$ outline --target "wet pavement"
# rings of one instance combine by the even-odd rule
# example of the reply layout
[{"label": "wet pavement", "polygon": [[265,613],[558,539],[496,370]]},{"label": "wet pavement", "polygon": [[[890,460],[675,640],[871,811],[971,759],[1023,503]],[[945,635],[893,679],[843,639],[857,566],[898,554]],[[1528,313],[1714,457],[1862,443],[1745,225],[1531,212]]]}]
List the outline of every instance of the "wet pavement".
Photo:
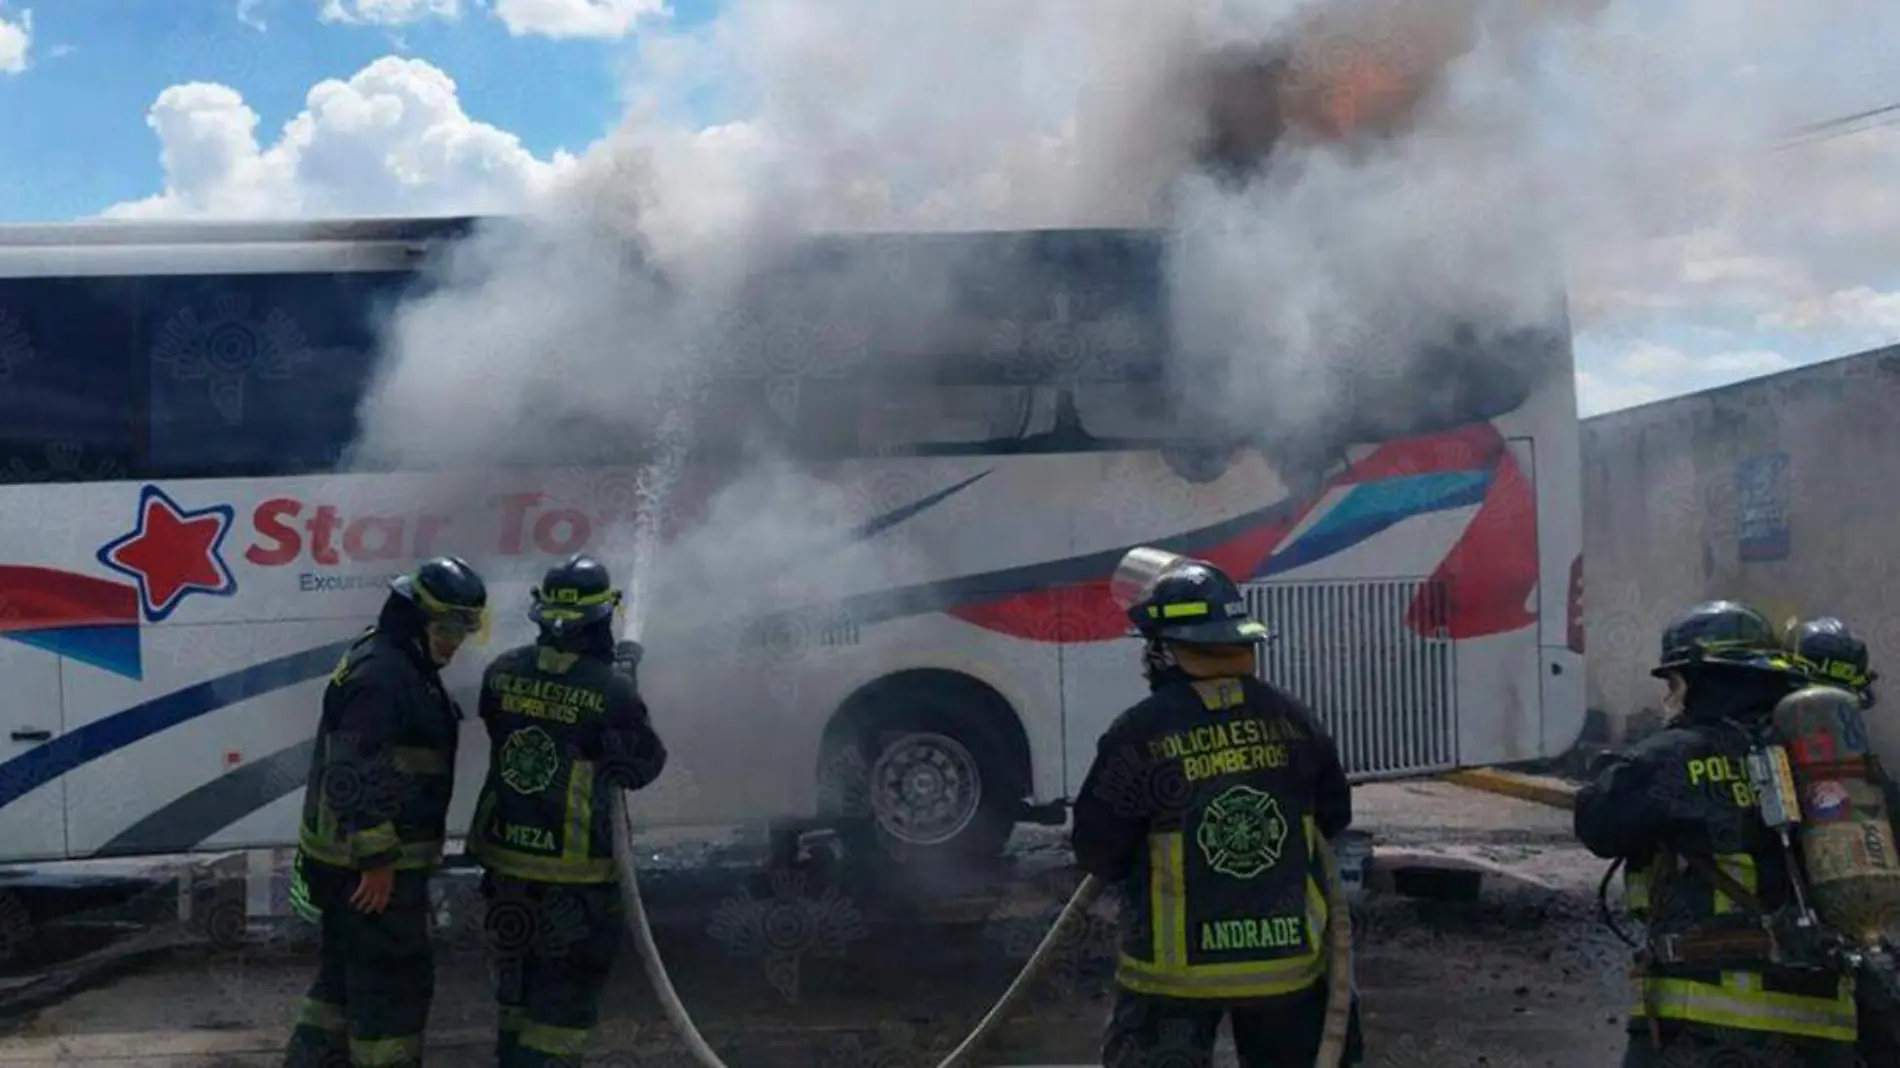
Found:
[{"label": "wet pavement", "polygon": [[[929,1068],[960,1041],[1027,958],[1076,880],[1062,866],[1061,833],[1025,828],[1014,852],[1023,875],[996,891],[936,910],[934,923],[906,917],[807,875],[751,880],[721,847],[696,844],[654,846],[650,897],[660,946],[679,991],[708,1040],[734,1068]],[[1356,790],[1359,825],[1395,852],[1440,850],[1528,878],[1492,877],[1475,901],[1422,901],[1373,890],[1358,909],[1357,971],[1368,1034],[1368,1064],[1393,1068],[1581,1068],[1614,1062],[1621,1052],[1627,952],[1596,922],[1594,893],[1603,865],[1569,842],[1569,813],[1440,783],[1364,785]],[[273,1064],[314,961],[293,946],[179,952],[8,1025],[0,1040],[0,1068],[58,1064],[174,1068]],[[1059,961],[979,1060],[992,1065],[1087,1064],[1095,1055],[1113,957],[1113,906],[1105,904],[1070,936]],[[451,931],[442,948],[427,1064],[446,1066],[491,1064],[493,1014],[485,966],[472,925]],[[693,1063],[663,1017],[630,946],[608,995],[596,1064],[682,1067]]]}]

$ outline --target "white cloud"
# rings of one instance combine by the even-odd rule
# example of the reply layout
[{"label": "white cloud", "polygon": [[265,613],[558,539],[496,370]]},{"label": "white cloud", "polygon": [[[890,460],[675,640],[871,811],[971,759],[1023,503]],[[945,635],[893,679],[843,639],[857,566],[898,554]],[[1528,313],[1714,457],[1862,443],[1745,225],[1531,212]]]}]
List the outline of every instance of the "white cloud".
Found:
[{"label": "white cloud", "polygon": [[1764,349],[1728,349],[1696,353],[1649,341],[1638,341],[1605,353],[1582,354],[1577,379],[1579,412],[1586,417],[1687,392],[1715,387],[1792,368],[1796,363],[1783,353]]},{"label": "white cloud", "polygon": [[1660,399],[1668,394],[1657,386],[1643,381],[1579,371],[1576,376],[1578,407],[1580,416],[1585,417],[1634,406]]},{"label": "white cloud", "polygon": [[1773,329],[1805,329],[1833,326],[1864,330],[1890,339],[1900,333],[1900,292],[1881,291],[1862,285],[1827,294],[1822,297],[1801,301],[1758,316],[1757,325]]},{"label": "white cloud", "polygon": [[261,32],[266,30],[267,26],[262,16],[258,13],[258,9],[262,6],[263,0],[238,0],[236,11],[236,18],[241,24]]},{"label": "white cloud", "polygon": [[20,74],[28,68],[32,39],[32,10],[21,10],[17,17],[10,19],[0,11],[0,74]]},{"label": "white cloud", "polygon": [[1678,349],[1649,342],[1637,342],[1620,355],[1613,366],[1617,375],[1635,378],[1643,378],[1680,375],[1692,369],[1694,363],[1687,354]]},{"label": "white cloud", "polygon": [[504,23],[512,36],[532,35],[558,39],[573,38],[617,38],[625,36],[643,19],[667,14],[666,0],[494,0],[494,15]]},{"label": "white cloud", "polygon": [[456,19],[461,15],[461,0],[325,0],[318,16],[322,21],[349,24],[388,26],[405,26],[433,18]]},{"label": "white cloud", "polygon": [[538,159],[511,133],[471,118],[461,107],[453,79],[425,61],[384,56],[345,81],[327,80],[308,91],[305,110],[286,124],[274,144],[260,144],[257,115],[234,88],[210,83],[186,83],[163,90],[146,117],[159,140],[165,190],[153,196],[113,206],[104,214],[116,217],[192,216],[263,217],[506,212],[519,209],[575,163],[567,153]]},{"label": "white cloud", "polygon": [[1702,358],[1699,362],[1702,369],[1713,375],[1732,376],[1737,379],[1761,376],[1789,369],[1794,365],[1792,360],[1778,352],[1767,350],[1736,350],[1716,353]]}]

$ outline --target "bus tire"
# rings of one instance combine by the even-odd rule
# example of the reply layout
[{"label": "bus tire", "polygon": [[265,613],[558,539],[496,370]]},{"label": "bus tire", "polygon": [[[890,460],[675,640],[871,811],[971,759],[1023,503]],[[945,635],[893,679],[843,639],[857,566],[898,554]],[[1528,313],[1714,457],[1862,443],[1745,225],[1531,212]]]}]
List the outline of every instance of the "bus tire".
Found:
[{"label": "bus tire", "polygon": [[940,888],[947,880],[992,870],[1007,846],[1028,788],[1028,754],[1015,713],[1001,696],[979,681],[951,672],[925,671],[902,674],[871,684],[848,701],[828,731],[820,787],[828,817],[834,822],[847,865],[881,882],[896,881],[921,889]]}]

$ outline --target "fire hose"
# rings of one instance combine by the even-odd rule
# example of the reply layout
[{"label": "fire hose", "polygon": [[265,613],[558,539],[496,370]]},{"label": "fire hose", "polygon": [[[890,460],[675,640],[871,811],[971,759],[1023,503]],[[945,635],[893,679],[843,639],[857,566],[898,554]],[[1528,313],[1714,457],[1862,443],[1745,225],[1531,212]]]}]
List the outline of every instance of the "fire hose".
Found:
[{"label": "fire hose", "polygon": [[[624,793],[615,797],[614,831],[621,890],[643,968],[668,1018],[701,1068],[729,1068],[700,1032],[680,998],[658,950],[638,884],[632,822]],[[1352,995],[1350,910],[1336,856],[1329,843],[1319,839],[1319,854],[1326,882],[1328,921],[1325,941],[1329,955],[1327,1002],[1315,1068],[1338,1068],[1349,1034]],[[1015,979],[966,1038],[936,1068],[975,1068],[975,1053],[1012,1012],[1054,958],[1069,927],[1094,904],[1103,884],[1091,875],[1080,884]]]}]

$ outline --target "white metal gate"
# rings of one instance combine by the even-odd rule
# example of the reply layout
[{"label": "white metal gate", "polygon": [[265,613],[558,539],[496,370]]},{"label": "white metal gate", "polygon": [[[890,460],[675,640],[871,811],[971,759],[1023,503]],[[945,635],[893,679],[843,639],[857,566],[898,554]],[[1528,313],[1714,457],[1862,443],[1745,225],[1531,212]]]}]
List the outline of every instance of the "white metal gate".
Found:
[{"label": "white metal gate", "polygon": [[[1333,734],[1348,774],[1356,780],[1393,777],[1455,768],[1457,757],[1454,643],[1445,635],[1448,606],[1445,585],[1427,579],[1381,579],[1314,582],[1251,583],[1246,590],[1251,611],[1278,635],[1259,652],[1260,676],[1310,705]],[[1424,624],[1424,634],[1407,625],[1408,615]]]}]

